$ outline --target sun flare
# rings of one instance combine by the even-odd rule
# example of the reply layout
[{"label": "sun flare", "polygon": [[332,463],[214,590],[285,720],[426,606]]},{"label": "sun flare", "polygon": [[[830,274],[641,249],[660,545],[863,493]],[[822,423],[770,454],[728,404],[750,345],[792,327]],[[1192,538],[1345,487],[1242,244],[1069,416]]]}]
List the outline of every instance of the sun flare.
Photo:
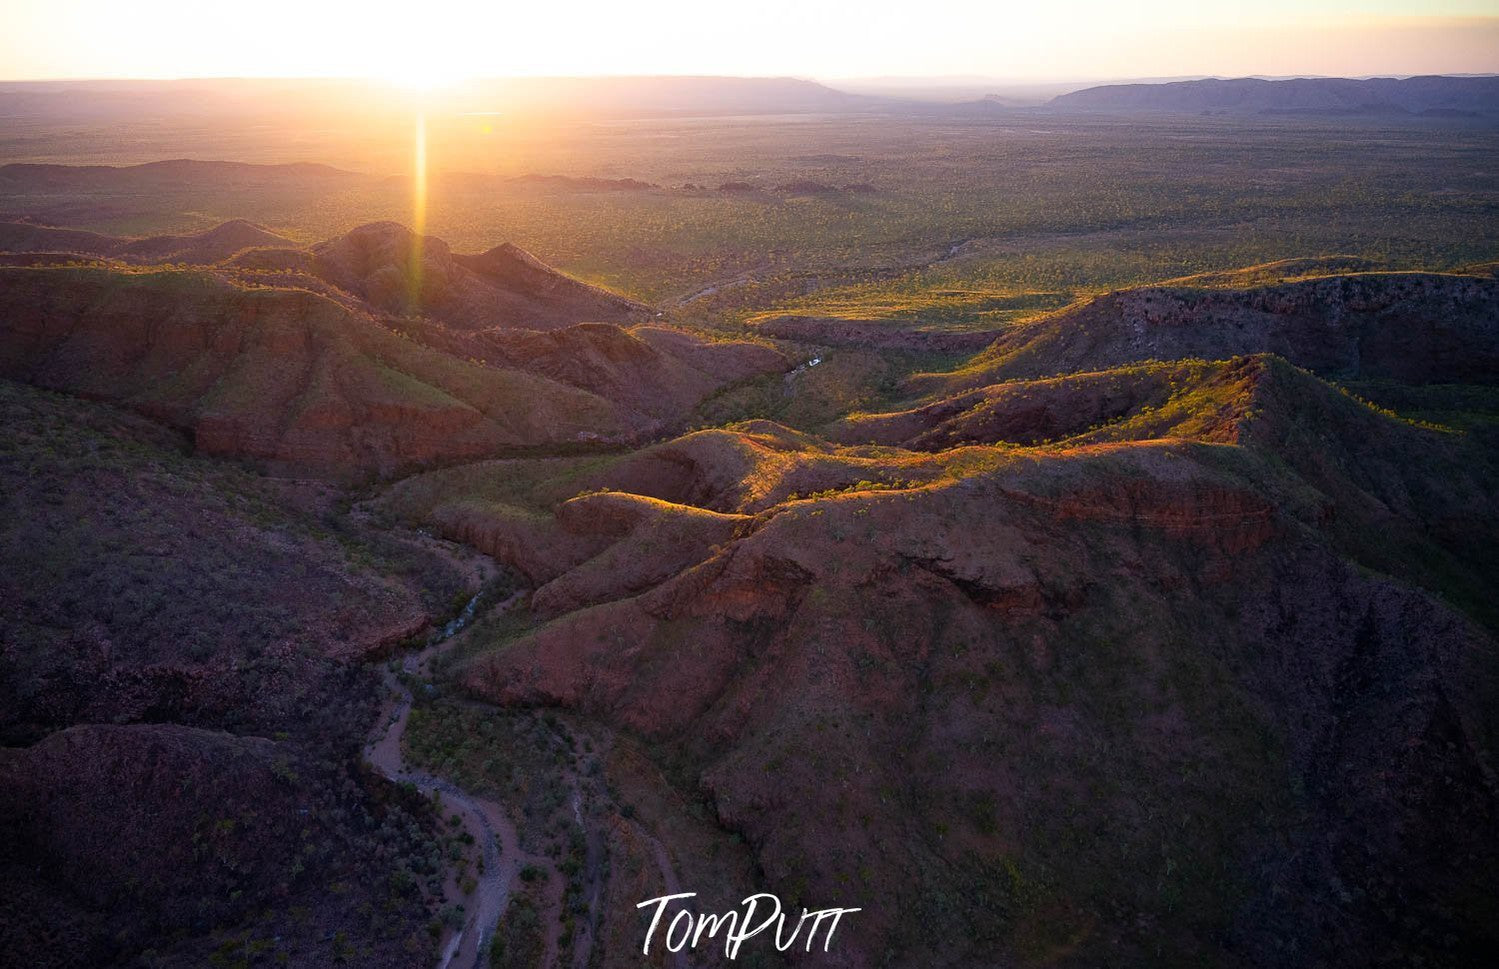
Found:
[{"label": "sun flare", "polygon": [[380,79],[393,86],[410,92],[425,93],[446,90],[454,87],[466,78],[453,66],[436,58],[411,60],[393,67],[381,75]]}]

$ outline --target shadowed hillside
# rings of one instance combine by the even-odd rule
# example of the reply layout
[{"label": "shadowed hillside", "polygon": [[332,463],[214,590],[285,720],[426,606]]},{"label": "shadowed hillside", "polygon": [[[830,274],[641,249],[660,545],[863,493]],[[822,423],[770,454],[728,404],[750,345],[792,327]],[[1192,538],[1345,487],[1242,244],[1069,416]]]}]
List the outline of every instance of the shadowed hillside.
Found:
[{"label": "shadowed hillside", "polygon": [[[629,331],[604,323],[554,329],[557,322],[625,301],[556,275],[512,248],[472,258],[483,273],[462,268],[437,240],[428,240],[426,286],[451,294],[444,318],[386,315],[379,280],[408,278],[402,268],[412,236],[399,227],[380,224],[313,251],[250,249],[225,266],[197,269],[51,265],[0,266],[0,376],[124,405],[192,433],[197,450],[336,475],[389,474],[413,466],[484,457],[509,450],[587,446],[636,440],[680,422],[697,403],[728,383],[786,368],[785,357],[764,345],[706,342],[683,331],[651,327]],[[292,252],[303,262],[273,271],[243,268],[252,258]],[[544,324],[549,333],[499,327],[498,317]],[[158,251],[167,243],[147,240],[130,245]],[[536,306],[564,316],[540,320]]]},{"label": "shadowed hillside", "polygon": [[114,258],[133,263],[166,263],[213,264],[247,248],[291,245],[291,241],[245,220],[234,220],[202,233],[150,237],[139,239],[124,239],[85,231],[14,222],[0,223],[0,252],[27,253],[67,253]]},{"label": "shadowed hillside", "polygon": [[448,847],[429,803],[369,784],[354,768],[355,753],[376,710],[376,677],[361,664],[448,617],[454,598],[470,596],[482,578],[470,556],[416,536],[376,531],[339,515],[337,491],[308,482],[278,482],[187,455],[180,434],[114,409],[0,381],[0,787],[0,948],[8,961],[37,966],[123,965],[204,966],[213,954],[250,952],[309,968],[352,958],[357,939],[363,965],[429,965],[428,921],[439,897],[442,872],[430,859]]}]

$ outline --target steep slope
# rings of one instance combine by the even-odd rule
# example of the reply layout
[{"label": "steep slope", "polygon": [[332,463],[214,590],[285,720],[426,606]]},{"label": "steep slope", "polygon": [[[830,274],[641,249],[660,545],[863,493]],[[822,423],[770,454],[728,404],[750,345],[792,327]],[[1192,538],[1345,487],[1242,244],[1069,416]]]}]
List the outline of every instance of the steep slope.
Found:
[{"label": "steep slope", "polygon": [[325,703],[319,691],[337,687],[339,665],[368,658],[423,630],[462,590],[467,581],[447,559],[430,549],[335,520],[335,494],[325,485],[268,480],[229,465],[191,458],[181,435],[112,408],[0,381],[0,485],[0,742],[22,741],[69,723],[162,718],[265,720],[306,703]]},{"label": "steep slope", "polygon": [[[609,507],[595,492],[646,499],[676,526],[710,536],[692,547],[700,552],[721,539],[728,522],[759,514],[793,498],[855,488],[884,489],[936,480],[969,457],[962,452],[940,455],[898,453],[885,449],[839,448],[769,421],[753,421],[727,429],[702,430],[628,454],[591,459],[494,461],[413,476],[394,485],[377,503],[382,510],[410,522],[436,525],[449,538],[472,545],[509,566],[539,587],[589,563],[621,539],[610,529],[582,526],[589,518],[563,513],[564,508]],[[647,557],[618,572],[620,586],[636,583],[635,575],[650,573],[659,582],[658,564]],[[671,556],[687,553],[680,543]],[[620,549],[612,557],[637,554]],[[638,537],[652,540],[649,528]]]},{"label": "steep slope", "polygon": [[687,332],[656,326],[620,327],[612,324],[583,323],[548,331],[502,327],[472,332],[428,325],[414,330],[423,342],[452,354],[491,365],[528,371],[594,393],[640,414],[663,420],[679,419],[707,397],[727,385],[759,375],[790,369],[791,361],[770,346],[747,342],[715,342]]},{"label": "steep slope", "polygon": [[371,223],[307,248],[246,220],[231,220],[205,232],[133,239],[21,222],[0,222],[0,253],[55,253],[59,262],[68,254],[94,256],[137,265],[179,264],[207,266],[225,262],[227,268],[271,276],[306,277],[314,290],[329,286],[365,304],[372,313],[406,316],[424,315],[465,331],[511,326],[545,331],[583,322],[643,323],[652,316],[647,306],[559,273],[519,247],[506,243],[479,254],[454,254],[441,239],[416,235],[396,222]]},{"label": "steep slope", "polygon": [[1274,353],[1320,374],[1340,379],[1387,378],[1410,382],[1492,382],[1499,373],[1499,283],[1485,277],[1423,273],[1372,273],[1329,276],[1247,288],[1154,286],[1118,291],[1011,328],[967,368],[951,374],[917,376],[909,384],[916,393],[948,393],[1001,380],[1098,370],[1146,360],[1217,359],[1240,354]]},{"label": "steep slope", "polygon": [[850,415],[829,429],[830,436],[842,442],[896,445],[928,452],[968,444],[1035,444],[1064,441],[1073,445],[1105,440],[1187,437],[1209,441],[1235,441],[1238,422],[1246,416],[1250,398],[1247,391],[1267,362],[1262,359],[1243,359],[1213,363],[1198,361],[1141,365],[1060,377],[997,383],[903,411]]}]

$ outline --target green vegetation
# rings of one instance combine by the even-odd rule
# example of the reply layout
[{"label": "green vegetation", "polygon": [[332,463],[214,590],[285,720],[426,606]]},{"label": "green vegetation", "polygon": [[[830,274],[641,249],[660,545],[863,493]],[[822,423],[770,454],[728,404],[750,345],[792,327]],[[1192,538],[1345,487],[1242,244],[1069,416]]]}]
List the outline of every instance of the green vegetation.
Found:
[{"label": "green vegetation", "polygon": [[[559,268],[653,302],[700,297],[676,309],[685,319],[733,322],[767,310],[910,320],[948,327],[991,326],[1069,298],[1131,284],[1337,251],[1400,268],[1447,268],[1499,258],[1494,216],[1499,178],[1490,165],[1496,134],[1484,128],[1284,119],[1047,119],[972,122],[875,118],[824,119],[815,125],[760,119],[653,119],[594,125],[560,123],[505,131],[503,154],[465,118],[429,119],[429,157],[434,171],[493,172],[493,177],[435,178],[429,188],[427,231],[466,252],[514,241]],[[257,160],[313,155],[367,175],[350,178],[250,185],[185,181],[123,196],[103,192],[71,201],[67,224],[122,235],[203,229],[233,217],[250,218],[303,242],[317,241],[374,219],[410,220],[409,183],[383,177],[407,166],[409,132],[281,131],[259,125],[254,131],[183,131],[173,146],[180,154]],[[28,150],[35,156],[120,159],[118,145],[79,144],[79,132],[60,127],[28,131]],[[636,191],[557,191],[506,178],[527,173],[634,177],[663,187]],[[874,186],[873,192],[794,197],[773,187],[802,180]],[[20,195],[11,201],[19,212],[56,203]],[[768,190],[733,194],[716,187],[737,180]],[[139,144],[160,136],[141,130]]]},{"label": "green vegetation", "polygon": [[488,965],[493,969],[529,969],[541,964],[545,943],[544,933],[536,905],[529,892],[522,891],[512,900],[492,940],[488,954]]},{"label": "green vegetation", "polygon": [[[596,755],[568,726],[553,715],[495,710],[432,697],[412,709],[405,738],[405,752],[412,763],[456,782],[469,791],[492,798],[509,807],[523,842],[530,851],[550,857],[567,881],[567,898],[582,897],[586,846],[571,807],[575,795],[584,816],[591,818],[612,810],[612,800],[602,784]],[[529,865],[520,872],[523,882],[541,880],[545,870]]]}]

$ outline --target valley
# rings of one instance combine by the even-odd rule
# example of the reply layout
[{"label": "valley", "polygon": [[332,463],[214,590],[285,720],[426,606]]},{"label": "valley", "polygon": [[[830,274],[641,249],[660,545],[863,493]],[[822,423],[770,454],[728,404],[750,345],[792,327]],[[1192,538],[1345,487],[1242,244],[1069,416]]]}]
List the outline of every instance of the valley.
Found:
[{"label": "valley", "polygon": [[[666,967],[749,966],[1480,966],[1499,953],[1499,295],[1495,129],[1480,119],[1207,115],[883,108],[788,82],[774,89],[806,112],[514,119],[497,147],[491,114],[426,115],[425,210],[414,210],[409,127],[288,114],[253,131],[182,116],[115,129],[18,113],[0,169],[0,816],[0,953],[24,966]],[[720,940],[670,952],[639,902],[687,891],[700,918],[772,892],[792,911],[851,907],[827,953],[751,938],[732,961]]]}]

